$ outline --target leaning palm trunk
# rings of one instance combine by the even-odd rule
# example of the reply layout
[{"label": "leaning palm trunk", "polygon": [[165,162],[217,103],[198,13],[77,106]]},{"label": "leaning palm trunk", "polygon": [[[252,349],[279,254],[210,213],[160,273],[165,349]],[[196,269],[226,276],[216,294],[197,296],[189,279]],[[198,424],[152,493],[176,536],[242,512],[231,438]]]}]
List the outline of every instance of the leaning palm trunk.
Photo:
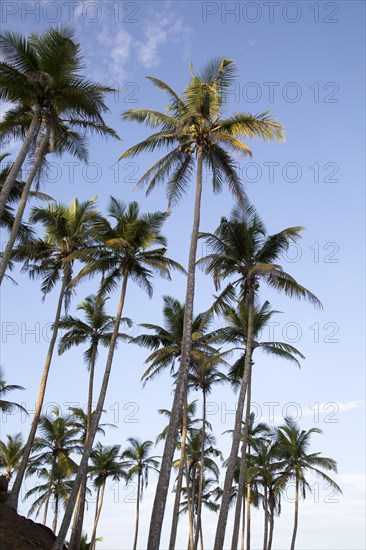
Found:
[{"label": "leaning palm trunk", "polygon": [[[248,291],[248,324],[247,343],[244,362],[244,371],[237,406],[233,436],[232,445],[227,467],[221,504],[215,539],[214,550],[222,550],[224,546],[225,534],[230,502],[230,498],[240,442],[241,428],[244,406],[245,396],[250,375],[253,345],[254,336],[253,323],[254,290],[251,286]],[[247,445],[247,441],[243,441],[243,445]]]},{"label": "leaning palm trunk", "polygon": [[298,524],[298,516],[299,496],[299,481],[297,477],[296,478],[295,501],[295,506],[294,525],[292,538],[291,545],[291,550],[295,550],[295,544],[297,532]]},{"label": "leaning palm trunk", "polygon": [[8,265],[12,255],[14,244],[18,235],[21,223],[33,181],[42,163],[44,157],[44,153],[49,141],[52,126],[48,125],[45,134],[40,143],[37,150],[31,171],[24,186],[13,224],[4,253],[2,256],[2,261],[0,267],[0,286],[2,282]]},{"label": "leaning palm trunk", "polygon": [[182,424],[182,429],[181,446],[179,467],[177,479],[176,491],[173,512],[171,531],[169,545],[169,550],[175,550],[175,547],[177,532],[179,517],[179,512],[184,472],[184,466],[186,458],[186,450],[187,428],[187,396],[185,392],[186,397],[184,401],[183,415]]},{"label": "leaning palm trunk", "polygon": [[135,528],[135,533],[133,546],[133,550],[136,550],[137,548],[138,535],[139,527],[140,506],[141,490],[141,473],[139,470],[138,474],[138,478],[137,497],[136,509]]},{"label": "leaning palm trunk", "polygon": [[199,483],[198,493],[197,514],[197,523],[195,537],[194,546],[194,550],[197,550],[199,538],[201,527],[202,505],[203,486],[204,474],[205,443],[206,429],[205,431],[206,417],[206,393],[203,389],[203,411],[202,418],[203,416],[202,436],[201,453],[200,460]]},{"label": "leaning palm trunk", "polygon": [[19,496],[23,480],[28,464],[28,462],[38,425],[43,405],[47,382],[52,359],[53,353],[57,338],[60,318],[66,290],[68,283],[71,267],[68,265],[65,269],[63,275],[62,284],[59,296],[55,319],[53,324],[52,335],[42,375],[38,397],[34,415],[30,431],[26,445],[25,445],[21,463],[12,489],[8,496],[6,503],[9,506],[17,510]]},{"label": "leaning palm trunk", "polygon": [[[77,500],[75,518],[69,545],[69,550],[79,550],[81,541],[85,507],[87,483],[87,472],[86,470],[80,486]],[[85,439],[87,439],[90,428],[90,424],[92,416],[93,388],[94,384],[94,376],[96,357],[97,349],[97,345],[94,341],[90,359],[90,363],[88,397],[86,434]]]},{"label": "leaning palm trunk", "polygon": [[203,154],[199,146],[197,158],[197,171],[194,216],[189,256],[183,333],[182,342],[182,351],[180,365],[169,427],[164,449],[151,517],[147,550],[157,550],[160,545],[161,532],[169,486],[172,463],[183,405],[186,391],[186,382],[191,351],[191,344],[193,309],[195,282],[195,271],[197,247],[200,218],[202,187],[202,176]]},{"label": "leaning palm trunk", "polygon": [[93,529],[90,546],[91,550],[95,550],[96,538],[97,529],[100,517],[103,504],[105,490],[106,482],[106,478],[103,482],[102,488],[100,492],[100,497],[98,500],[98,508],[97,506]]},{"label": "leaning palm trunk", "polygon": [[192,495],[190,488],[190,476],[188,471],[188,467],[186,461],[184,466],[185,470],[186,483],[187,491],[187,506],[189,525],[189,533],[188,546],[188,550],[193,550],[194,540],[194,508],[193,510],[194,504],[194,496],[193,492],[194,488],[194,485],[192,485]]},{"label": "leaning palm trunk", "polygon": [[[251,373],[252,367],[251,364],[249,368],[250,370],[248,380],[246,399],[246,409],[244,429],[242,449],[238,487],[235,514],[232,542],[231,550],[236,550],[238,546],[239,532],[241,513],[241,507],[243,503],[243,499],[245,480],[247,447],[250,417],[251,397]],[[243,525],[245,521],[245,514],[243,517]]]},{"label": "leaning palm trunk", "polygon": [[82,481],[87,471],[88,461],[103,410],[106,395],[114,356],[125,299],[128,279],[128,271],[123,272],[123,279],[121,289],[119,302],[115,319],[113,331],[111,339],[103,378],[96,409],[91,420],[90,431],[88,435],[79,467],[68,502],[58,536],[54,545],[53,550],[63,550],[63,547],[74,510],[78,492]]},{"label": "leaning palm trunk", "polygon": [[34,109],[34,113],[32,121],[26,134],[21,148],[16,159],[11,168],[2,188],[0,195],[0,219],[3,214],[5,209],[8,197],[15,183],[16,179],[33,142],[37,135],[39,129],[41,114],[41,105],[36,105]]}]

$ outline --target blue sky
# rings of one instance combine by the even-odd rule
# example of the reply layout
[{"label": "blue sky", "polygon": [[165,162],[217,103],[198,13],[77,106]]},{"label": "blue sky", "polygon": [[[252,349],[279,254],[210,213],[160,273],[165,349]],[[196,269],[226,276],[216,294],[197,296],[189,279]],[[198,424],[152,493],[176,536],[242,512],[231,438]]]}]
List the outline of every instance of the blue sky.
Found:
[{"label": "blue sky", "polygon": [[[108,99],[107,123],[117,130],[123,142],[95,140],[90,144],[90,164],[84,167],[70,158],[54,159],[48,180],[42,183],[42,189],[62,202],[98,196],[101,208],[105,207],[111,194],[127,202],[137,199],[144,211],[167,208],[163,188],[146,198],[141,190],[133,191],[136,180],[154,162],[154,155],[117,163],[120,153],[148,134],[144,128],[119,121],[122,110],[140,106],[164,109],[166,98],[143,77],[150,74],[166,81],[179,92],[189,80],[189,61],[198,67],[211,57],[223,56],[236,60],[239,75],[230,93],[227,110],[260,113],[268,110],[286,126],[286,143],[249,142],[254,155],[252,161],[238,163],[249,198],[255,204],[270,233],[296,224],[306,227],[301,243],[282,260],[283,267],[321,298],[325,310],[315,311],[310,305],[291,301],[264,288],[260,296],[282,312],[272,326],[274,337],[296,345],[306,357],[300,370],[262,355],[256,358],[253,399],[263,421],[273,409],[275,423],[286,413],[297,414],[304,429],[316,425],[325,433],[314,437],[314,450],[337,459],[340,470],[336,479],[345,492],[336,503],[322,485],[301,504],[298,549],[364,549],[364,391],[364,124],[365,68],[364,3],[359,1],[317,2],[154,2],[12,2],[4,0],[1,13],[2,27],[27,33],[43,31],[52,23],[74,26],[86,60],[86,75],[122,90]],[[47,347],[47,324],[53,321],[56,293],[41,301],[40,284],[16,273],[19,286],[4,284],[2,291],[2,361],[9,383],[22,383],[27,390],[16,395],[32,411]],[[124,444],[130,434],[153,440],[165,422],[155,411],[171,406],[170,381],[166,374],[143,389],[139,381],[147,353],[133,346],[121,346],[116,355],[106,406],[105,422],[116,422],[118,429],[109,431],[103,442]],[[66,411],[69,401],[85,405],[87,376],[80,349],[71,350],[62,359],[55,357],[46,397],[47,403],[57,403]],[[122,486],[109,488],[99,530],[104,539],[100,549],[124,549],[132,544],[131,519],[134,503]],[[156,281],[154,297],[150,302],[141,290],[130,284],[125,313],[137,323],[145,322],[161,323],[162,295],[169,294],[184,299],[185,281],[175,274],[172,282]],[[171,256],[185,265],[187,259],[193,195],[190,191],[164,225]],[[231,441],[220,434],[232,426],[235,399],[229,389],[221,388],[210,395],[212,422],[225,455]],[[234,201],[225,189],[218,197],[211,194],[209,177],[206,173],[201,229],[214,231],[222,215],[230,213]],[[291,494],[276,527],[274,549],[288,548],[292,518]],[[214,286],[202,273],[198,273],[196,312],[209,306]],[[155,480],[152,475],[143,503],[140,548],[144,549]],[[28,428],[28,421],[17,415],[2,417],[1,435]],[[72,313],[81,299],[96,290],[96,282],[82,283],[71,306]],[[254,548],[261,546],[262,515],[257,513],[253,524]],[[216,516],[208,513],[205,518],[207,549],[213,539]],[[186,518],[182,520],[179,548],[186,547]],[[163,545],[168,540],[170,508],[165,526]],[[108,303],[112,314],[115,306],[114,296]],[[17,150],[16,143],[9,148],[13,155]],[[100,373],[105,355],[101,353]]]}]

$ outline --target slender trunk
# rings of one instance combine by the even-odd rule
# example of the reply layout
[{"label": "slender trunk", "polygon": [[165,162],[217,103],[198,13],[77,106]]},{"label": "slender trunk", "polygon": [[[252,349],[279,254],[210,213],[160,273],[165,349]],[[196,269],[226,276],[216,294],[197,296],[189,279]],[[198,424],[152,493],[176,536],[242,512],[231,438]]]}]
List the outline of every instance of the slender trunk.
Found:
[{"label": "slender trunk", "polygon": [[294,526],[291,544],[291,550],[295,550],[295,544],[297,532],[298,524],[298,515],[299,495],[299,481],[297,477],[296,478],[295,501],[295,503]]},{"label": "slender trunk", "polygon": [[250,550],[251,544],[251,484],[250,480],[248,480],[247,491],[247,521],[246,519],[247,527],[246,548],[246,550]]},{"label": "slender trunk", "polygon": [[192,473],[192,488],[191,499],[190,512],[191,510],[190,517],[190,530],[189,545],[188,550],[193,550],[194,546],[194,541],[196,529],[195,512],[196,489],[196,470],[197,469],[193,468]]},{"label": "slender trunk", "polygon": [[56,533],[57,527],[58,512],[59,504],[59,498],[56,491],[55,498],[55,507],[53,523],[52,529],[54,533]]},{"label": "slender trunk", "polygon": [[244,488],[245,484],[247,446],[250,418],[251,396],[251,374],[252,366],[250,363],[246,398],[246,409],[243,439],[239,478],[234,523],[231,550],[237,550],[239,537],[239,533],[241,514],[241,508],[243,501]]},{"label": "slender trunk", "polygon": [[[187,507],[189,523],[189,535],[188,550],[193,550],[194,540],[194,521],[193,517],[194,517],[192,501],[192,497],[190,485],[190,477],[186,460],[185,463],[185,472],[187,492]],[[192,489],[193,491],[193,486]]]},{"label": "slender trunk", "polygon": [[106,482],[106,478],[103,482],[102,488],[100,494],[99,504],[96,513],[93,530],[91,540],[91,550],[95,550],[96,540],[97,527],[99,522],[100,517],[103,504],[105,490]]},{"label": "slender trunk", "polygon": [[41,106],[37,104],[34,108],[33,118],[25,137],[21,148],[15,161],[12,166],[1,190],[0,197],[0,219],[3,214],[5,209],[8,197],[14,185],[19,172],[20,171],[31,146],[39,130],[41,110]]},{"label": "slender trunk", "polygon": [[[85,511],[86,494],[87,486],[87,470],[86,470],[81,483],[78,495],[76,507],[75,518],[69,545],[69,550],[79,550],[82,533],[83,523]],[[94,383],[94,376],[96,357],[98,343],[94,340],[92,347],[90,362],[89,381],[87,415],[86,435],[85,439],[87,439],[90,428],[90,424],[92,415],[93,389]]]},{"label": "slender trunk", "polygon": [[138,537],[139,523],[140,503],[141,482],[141,473],[139,470],[138,474],[138,478],[137,497],[136,510],[135,529],[135,533],[133,546],[133,550],[136,550],[137,546]]},{"label": "slender trunk", "polygon": [[126,291],[128,279],[128,271],[123,272],[123,279],[119,301],[112,335],[103,378],[98,401],[96,409],[92,417],[90,429],[79,467],[68,502],[60,529],[59,533],[54,545],[53,550],[63,550],[63,546],[71,520],[74,509],[77,496],[81,482],[87,470],[88,461],[103,410],[110,375],[118,336],[121,318],[126,295]]},{"label": "slender trunk", "polygon": [[271,508],[269,516],[269,534],[268,539],[267,550],[271,550],[272,546],[273,539],[274,523],[274,508],[272,505]]},{"label": "slender trunk", "polygon": [[[245,396],[249,378],[252,356],[254,334],[253,331],[253,314],[254,290],[251,285],[248,291],[248,328],[246,348],[244,363],[244,370],[236,413],[232,445],[225,477],[223,494],[220,509],[215,538],[214,550],[222,550],[224,546],[225,534],[229,510],[232,485],[235,469],[240,442],[241,426],[244,407]],[[246,444],[245,440],[242,444]]]},{"label": "slender trunk", "polygon": [[265,484],[264,487],[264,529],[263,546],[263,550],[267,550],[268,532],[268,507],[267,488]]},{"label": "slender trunk", "polygon": [[202,415],[203,421],[202,432],[202,436],[201,453],[200,460],[199,483],[198,493],[197,514],[197,526],[195,536],[194,546],[194,550],[197,550],[200,530],[201,526],[202,506],[203,487],[204,473],[204,464],[205,452],[204,454],[205,447],[206,425],[206,392],[207,391],[203,390],[203,408]]},{"label": "slender trunk", "polygon": [[204,550],[203,532],[202,523],[203,522],[201,522],[199,530],[200,534],[200,550]]},{"label": "slender trunk", "polygon": [[[98,486],[97,490],[96,501],[94,517],[94,520],[92,534],[93,534],[97,519],[99,506],[100,494],[100,486]],[[92,546],[91,545],[91,550],[92,550]]]},{"label": "slender trunk", "polygon": [[53,353],[57,338],[60,318],[65,294],[71,270],[70,264],[64,270],[63,278],[55,318],[53,325],[52,334],[44,367],[41,380],[37,403],[26,445],[25,445],[21,463],[12,489],[8,496],[6,503],[8,506],[17,510],[19,496],[22,484],[38,425],[43,405],[47,382],[52,359]]},{"label": "slender trunk", "polygon": [[31,171],[24,186],[12,227],[6,246],[5,250],[2,256],[2,260],[0,266],[0,285],[1,285],[8,265],[12,255],[14,244],[18,235],[21,223],[31,187],[35,176],[41,165],[44,157],[44,152],[48,144],[51,131],[51,127],[49,125],[46,130],[45,134],[37,148],[37,150]]},{"label": "slender trunk", "polygon": [[242,510],[242,519],[241,538],[241,550],[244,550],[245,542],[245,523],[246,519],[245,500],[245,495],[243,495]]},{"label": "slender trunk", "polygon": [[160,545],[161,532],[169,486],[172,463],[183,405],[185,389],[185,381],[187,377],[191,351],[191,342],[195,278],[196,257],[200,217],[202,186],[202,176],[203,154],[202,150],[199,146],[197,158],[197,172],[194,217],[190,247],[188,267],[184,322],[182,344],[182,352],[180,365],[169,427],[164,449],[151,517],[147,550],[157,550]]},{"label": "slender trunk", "polygon": [[42,523],[44,525],[46,525],[47,521],[48,509],[51,495],[52,487],[52,483],[50,483],[50,485],[48,489],[47,494],[45,505],[44,513]]},{"label": "slender trunk", "polygon": [[169,550],[175,550],[175,547],[177,532],[179,517],[179,511],[181,498],[181,494],[183,481],[186,449],[187,427],[188,412],[187,409],[187,394],[185,389],[185,395],[183,412],[181,445],[179,466],[176,489],[171,530],[169,545]]}]

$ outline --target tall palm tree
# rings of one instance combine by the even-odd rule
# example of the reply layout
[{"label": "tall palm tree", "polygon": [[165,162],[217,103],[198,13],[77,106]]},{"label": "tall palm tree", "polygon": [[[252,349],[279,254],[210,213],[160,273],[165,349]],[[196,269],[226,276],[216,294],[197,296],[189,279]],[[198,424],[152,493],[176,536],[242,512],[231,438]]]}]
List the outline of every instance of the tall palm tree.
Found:
[{"label": "tall palm tree", "polygon": [[302,430],[292,419],[285,419],[285,424],[279,427],[276,432],[278,447],[282,458],[286,464],[285,470],[288,474],[295,482],[295,504],[294,525],[291,543],[291,550],[294,550],[298,526],[298,515],[300,492],[305,499],[306,494],[306,490],[311,488],[306,479],[307,473],[315,474],[325,481],[336,491],[342,493],[340,488],[323,470],[337,472],[337,466],[336,461],[330,458],[320,456],[320,452],[308,454],[312,434],[317,433],[322,433],[322,430],[315,428],[308,430]]},{"label": "tall palm tree", "polygon": [[102,413],[108,386],[125,300],[128,281],[132,278],[140,286],[146,290],[149,296],[153,294],[152,277],[155,273],[161,276],[170,279],[170,268],[182,270],[181,266],[166,256],[166,240],[161,233],[161,228],[167,215],[160,212],[150,213],[141,215],[136,201],[127,206],[114,198],[110,199],[109,214],[116,224],[112,225],[106,219],[95,225],[94,229],[103,244],[96,253],[93,260],[82,269],[76,280],[88,276],[104,273],[102,292],[109,292],[120,284],[120,295],[104,373],[96,409],[93,415],[89,433],[74,486],[57,539],[53,550],[61,550],[63,546],[71,519],[81,481],[86,470],[95,435]]},{"label": "tall palm tree", "polygon": [[0,468],[5,470],[5,478],[9,483],[13,475],[19,467],[21,460],[23,452],[23,446],[24,446],[22,433],[19,432],[13,436],[11,435],[7,435],[7,442],[3,441],[0,441]]},{"label": "tall palm tree", "polygon": [[131,436],[128,440],[130,445],[123,452],[121,457],[123,465],[127,470],[127,474],[130,479],[137,477],[137,488],[136,509],[135,532],[134,537],[133,550],[136,550],[137,546],[139,526],[139,522],[140,502],[142,501],[144,489],[146,489],[148,485],[148,481],[149,471],[152,470],[158,472],[159,462],[155,456],[149,456],[150,449],[153,445],[153,441],[142,441]]},{"label": "tall palm tree", "polygon": [[5,373],[2,367],[0,365],[0,411],[5,412],[15,408],[16,409],[24,412],[28,414],[25,408],[17,403],[11,402],[3,398],[7,396],[8,393],[17,390],[25,390],[24,386],[16,385],[9,385],[5,379]]},{"label": "tall palm tree", "polygon": [[34,160],[41,162],[52,138],[52,149],[56,151],[65,150],[86,158],[85,137],[77,132],[92,130],[102,135],[117,135],[105,125],[102,114],[109,111],[104,102],[104,95],[114,90],[86,79],[81,74],[83,63],[79,44],[75,43],[75,32],[65,27],[60,29],[52,28],[39,35],[32,33],[27,39],[17,33],[5,31],[0,34],[0,50],[2,57],[0,64],[0,99],[15,104],[5,114],[0,124],[0,139],[4,141],[16,138],[23,139],[23,144],[2,188],[0,198],[0,217],[2,216],[8,197],[26,157],[36,145],[37,141],[43,145],[38,149],[39,157]]},{"label": "tall palm tree", "polygon": [[[72,531],[69,543],[70,546],[75,545],[75,546],[79,545],[82,538],[82,530],[85,510],[87,486],[87,471],[81,484],[78,496]],[[91,415],[85,412],[83,408],[77,407],[70,407],[70,411],[71,415],[70,420],[71,425],[78,430],[78,435],[81,446],[81,450],[87,441],[88,432],[90,424]],[[115,424],[104,423],[98,425],[97,432],[105,436],[104,428],[108,427],[117,428]]]},{"label": "tall palm tree", "polygon": [[[32,448],[33,455],[29,458],[28,474],[38,474],[43,471],[44,474],[48,476],[48,493],[44,502],[45,508],[43,522],[46,525],[49,502],[51,497],[52,491],[63,486],[61,482],[70,478],[77,471],[77,465],[70,455],[80,449],[78,434],[78,429],[71,425],[70,416],[63,416],[57,407],[52,410],[51,415],[42,415],[39,420],[38,431],[40,435],[36,437],[33,443]],[[54,494],[56,499],[55,506],[55,517],[57,521],[58,509],[58,496]]]},{"label": "tall palm tree", "polygon": [[212,391],[214,384],[222,383],[227,380],[226,375],[219,371],[219,366],[225,363],[222,353],[217,352],[191,361],[191,369],[188,375],[188,382],[189,386],[196,390],[200,389],[202,393],[202,425],[201,448],[201,452],[198,489],[197,508],[197,516],[195,537],[194,544],[194,550],[197,550],[199,537],[201,532],[201,521],[204,485],[204,465],[205,451],[206,429],[207,395]]},{"label": "tall palm tree", "polygon": [[224,291],[221,295],[221,300],[225,295],[233,296],[233,292],[236,287],[240,288],[239,299],[244,300],[247,310],[247,329],[246,348],[244,362],[244,372],[240,388],[231,450],[225,477],[224,487],[216,533],[214,550],[219,550],[223,548],[229,508],[232,484],[240,441],[240,428],[243,416],[244,404],[251,368],[254,339],[254,303],[261,282],[267,283],[270,287],[283,292],[293,298],[301,298],[309,301],[316,306],[321,305],[315,295],[302,286],[276,263],[281,254],[286,251],[289,245],[300,237],[301,227],[294,227],[285,229],[271,236],[267,234],[263,223],[252,206],[247,205],[244,209],[238,207],[234,209],[229,220],[222,218],[221,223],[214,234],[206,233],[201,235],[211,253],[201,260],[202,265],[206,268],[206,273],[213,275],[217,289],[221,281],[231,276],[237,277]]},{"label": "tall palm tree", "polygon": [[[254,364],[253,357],[257,349],[274,356],[291,362],[300,367],[299,358],[305,358],[295,347],[283,342],[269,341],[260,341],[259,337],[263,330],[267,326],[274,314],[279,313],[271,308],[267,300],[261,306],[258,300],[254,300],[253,309],[253,332],[252,359],[247,382],[246,397],[246,407],[243,440],[248,441],[250,425],[251,391],[253,376],[252,372]],[[229,371],[228,377],[234,387],[239,388],[243,379],[248,330],[248,309],[245,299],[241,299],[236,303],[235,307],[221,302],[219,309],[222,309],[225,326],[218,329],[211,334],[211,340],[215,342],[235,344],[233,348],[240,351],[240,356]],[[238,544],[241,510],[244,494],[247,445],[242,444],[241,465],[235,511],[235,516],[232,539],[232,548],[236,549]]]},{"label": "tall palm tree", "polygon": [[95,207],[95,200],[80,202],[75,198],[69,207],[56,203],[49,205],[45,208],[33,208],[31,216],[32,222],[40,222],[43,226],[45,234],[43,239],[37,238],[30,243],[19,247],[17,251],[18,258],[26,260],[24,269],[28,271],[31,278],[40,277],[44,278],[41,287],[44,297],[56,286],[57,282],[61,279],[61,285],[52,332],[41,380],[35,411],[24,452],[22,463],[7,502],[12,507],[16,510],[21,486],[27,465],[42,409],[50,367],[56,342],[61,314],[63,305],[67,306],[70,299],[70,293],[69,284],[72,278],[75,259],[85,257],[86,251],[91,249],[95,243],[92,231],[94,225],[100,217]]},{"label": "tall palm tree", "polygon": [[[149,366],[141,378],[146,382],[155,378],[164,369],[170,367],[171,374],[175,371],[176,361],[181,359],[185,311],[185,306],[175,298],[168,296],[163,296],[163,317],[164,321],[163,326],[148,324],[140,325],[153,331],[153,334],[142,334],[132,339],[132,342],[153,350],[146,360]],[[175,501],[173,509],[172,525],[169,546],[169,550],[174,550],[178,524],[183,475],[185,448],[187,429],[188,402],[186,394],[184,399],[182,433],[180,451],[180,468],[175,489]],[[191,361],[198,361],[212,349],[207,343],[207,329],[210,323],[211,315],[202,313],[192,318],[192,328]],[[169,425],[165,435],[166,436],[169,430]]]},{"label": "tall palm tree", "polygon": [[91,464],[89,470],[90,475],[94,480],[94,485],[97,489],[96,510],[90,546],[91,550],[95,549],[97,527],[100,517],[103,504],[105,490],[107,479],[110,478],[117,480],[123,478],[127,481],[127,475],[124,467],[119,460],[120,445],[104,446],[98,442],[90,455]]},{"label": "tall palm tree", "polygon": [[251,154],[249,147],[240,140],[254,137],[283,140],[283,130],[281,124],[271,119],[267,112],[257,116],[238,112],[224,120],[223,112],[227,99],[227,92],[236,76],[236,68],[233,62],[227,59],[213,59],[197,74],[192,72],[190,81],[182,95],[178,95],[169,85],[156,78],[149,77],[153,84],[168,94],[170,107],[163,113],[155,110],[139,108],[126,111],[122,116],[122,120],[144,123],[155,131],[148,138],[128,149],[120,158],[133,157],[145,151],[166,150],[167,154],[152,166],[139,180],[138,185],[147,185],[147,194],[158,184],[167,181],[168,209],[178,202],[187,189],[195,170],[196,174],[196,183],[193,222],[189,253],[182,354],[172,410],[171,427],[166,441],[151,518],[148,550],[156,550],[159,546],[177,434],[181,409],[183,408],[191,346],[197,242],[199,229],[203,178],[203,167],[212,172],[213,192],[221,191],[223,184],[227,184],[230,190],[239,202],[243,202],[244,194],[239,176],[236,170],[232,153],[246,157]]},{"label": "tall palm tree", "polygon": [[[60,338],[58,350],[60,355],[73,346],[87,343],[88,347],[84,354],[84,358],[86,362],[89,373],[89,383],[87,412],[85,416],[87,423],[84,444],[87,438],[87,434],[92,415],[93,390],[95,365],[97,360],[99,343],[108,348],[112,335],[114,322],[113,317],[106,314],[106,301],[109,299],[100,295],[95,296],[93,295],[87,297],[76,309],[83,311],[85,317],[85,321],[70,315],[66,315],[62,317],[59,324],[59,328],[68,331]],[[73,546],[75,538],[75,546],[79,547],[81,537],[85,503],[85,497],[87,477],[85,472],[84,480],[81,485],[77,510],[75,517],[74,526],[70,542]],[[124,336],[119,333],[119,337]]]}]

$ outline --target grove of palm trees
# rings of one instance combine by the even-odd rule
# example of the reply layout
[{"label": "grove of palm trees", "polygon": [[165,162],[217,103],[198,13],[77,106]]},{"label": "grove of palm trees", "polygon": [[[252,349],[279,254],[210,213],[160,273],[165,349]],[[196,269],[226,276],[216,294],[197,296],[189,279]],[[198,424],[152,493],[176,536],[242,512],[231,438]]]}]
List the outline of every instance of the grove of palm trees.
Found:
[{"label": "grove of palm trees", "polygon": [[[297,210],[290,207],[298,201],[290,191],[285,204],[272,196],[270,209],[265,206],[260,191],[246,181],[242,166],[263,154],[273,158],[291,142],[292,132],[270,101],[263,109],[244,100],[232,102],[232,91],[241,76],[236,60],[216,54],[188,67],[184,60],[166,80],[167,71],[151,63],[144,100],[130,106],[116,74],[114,85],[109,76],[87,70],[93,53],[70,25],[49,26],[27,33],[2,29],[0,36],[0,98],[7,105],[0,121],[1,160],[0,224],[2,233],[0,280],[3,303],[3,350],[0,374],[0,509],[3,518],[15,513],[34,519],[31,547],[53,549],[233,550],[326,548],[327,532],[333,525],[327,502],[342,502],[344,489],[338,469],[342,471],[342,455],[327,437],[334,424],[320,425],[314,409],[305,414],[298,403],[320,403],[319,393],[307,373],[322,380],[327,361],[312,341],[292,337],[287,327],[315,326],[328,310],[315,271],[318,267],[304,254],[301,266],[287,260],[295,250],[301,250],[306,231]],[[70,173],[70,165],[86,172],[103,164],[103,155],[114,162],[90,186]],[[4,519],[0,540],[4,547],[23,549]],[[37,541],[37,522],[49,528],[50,542]],[[60,167],[63,180],[51,184],[54,167]],[[114,184],[113,177],[122,170],[128,171]],[[309,539],[309,524],[314,529],[313,542]]]}]

